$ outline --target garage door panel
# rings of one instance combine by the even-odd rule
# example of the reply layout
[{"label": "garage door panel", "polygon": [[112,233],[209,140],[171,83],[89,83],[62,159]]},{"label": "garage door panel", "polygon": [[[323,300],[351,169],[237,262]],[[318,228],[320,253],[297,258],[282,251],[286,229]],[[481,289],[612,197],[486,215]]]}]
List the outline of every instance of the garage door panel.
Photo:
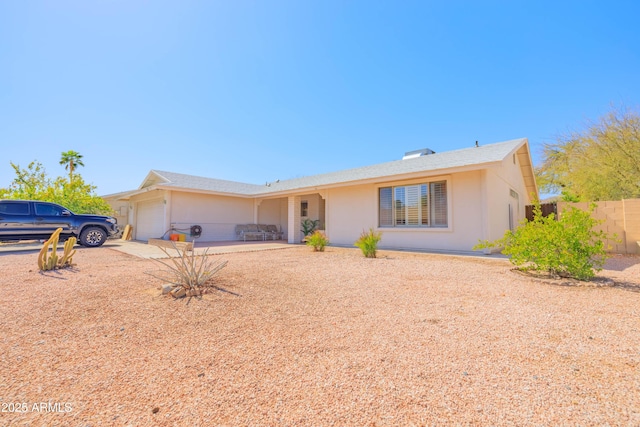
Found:
[{"label": "garage door panel", "polygon": [[164,204],[162,199],[151,200],[138,203],[137,216],[137,225],[136,240],[147,240],[151,238],[161,238],[164,233]]}]

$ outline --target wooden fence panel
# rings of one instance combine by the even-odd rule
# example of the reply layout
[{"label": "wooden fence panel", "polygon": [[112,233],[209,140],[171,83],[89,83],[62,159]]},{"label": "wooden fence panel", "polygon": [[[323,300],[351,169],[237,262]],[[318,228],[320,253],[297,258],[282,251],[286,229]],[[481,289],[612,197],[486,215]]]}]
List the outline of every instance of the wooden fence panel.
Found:
[{"label": "wooden fence panel", "polygon": [[[551,203],[540,204],[543,216],[547,216],[551,214],[557,215],[557,206],[555,202]],[[525,208],[525,215],[528,221],[532,221],[534,216],[533,211],[533,205],[526,205]]]}]

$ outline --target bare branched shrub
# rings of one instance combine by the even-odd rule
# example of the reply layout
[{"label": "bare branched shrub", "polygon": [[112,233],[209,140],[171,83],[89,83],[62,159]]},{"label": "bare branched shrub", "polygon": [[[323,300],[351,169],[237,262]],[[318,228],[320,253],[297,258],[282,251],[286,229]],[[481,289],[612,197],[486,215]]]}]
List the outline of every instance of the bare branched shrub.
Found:
[{"label": "bare branched shrub", "polygon": [[228,261],[224,260],[217,260],[207,255],[207,249],[200,255],[196,255],[194,251],[189,251],[185,248],[179,248],[172,241],[173,249],[177,252],[177,256],[172,256],[167,249],[161,248],[164,253],[168,256],[168,260],[158,259],[153,259],[167,268],[160,272],[147,272],[147,274],[183,289],[188,292],[194,290],[198,290],[218,272],[227,265]]}]

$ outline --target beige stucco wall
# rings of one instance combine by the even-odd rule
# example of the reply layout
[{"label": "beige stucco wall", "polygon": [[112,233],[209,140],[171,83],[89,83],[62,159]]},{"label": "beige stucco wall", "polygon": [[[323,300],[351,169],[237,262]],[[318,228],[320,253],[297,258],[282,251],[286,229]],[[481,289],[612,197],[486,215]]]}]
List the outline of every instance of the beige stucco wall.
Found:
[{"label": "beige stucco wall", "polygon": [[495,240],[501,238],[504,234],[505,230],[509,228],[509,204],[511,201],[509,187],[499,175],[497,169],[489,169],[485,172],[484,187],[485,200],[486,204],[485,221],[485,236],[482,240]]},{"label": "beige stucco wall", "polygon": [[283,198],[276,199],[269,199],[263,200],[259,203],[258,212],[258,224],[277,225],[279,229],[283,231],[286,229],[287,217],[287,199]]},{"label": "beige stucco wall", "polygon": [[[517,156],[513,155],[507,157],[499,164],[484,171],[484,180],[485,184],[484,191],[486,203],[485,240],[495,240],[501,238],[510,225],[509,218],[509,209],[511,205],[513,217],[511,225],[515,228],[525,216],[525,206],[531,203],[531,195],[527,192]],[[518,194],[517,198],[512,197],[511,190]]]},{"label": "beige stucco wall", "polygon": [[307,218],[313,220],[320,220],[320,227],[323,228],[325,223],[325,209],[324,202],[320,195],[316,193],[300,196],[300,202],[307,201],[308,203],[308,215],[301,218],[303,219]]},{"label": "beige stucco wall", "polygon": [[188,234],[191,225],[200,225],[202,229],[201,241],[216,241],[235,240],[235,224],[254,223],[254,203],[252,199],[233,197],[176,192],[172,192],[169,213],[169,223],[178,229]]},{"label": "beige stucco wall", "polygon": [[372,227],[377,227],[377,187],[373,185],[360,185],[362,186],[342,187],[328,190],[326,202],[326,233],[331,243],[342,245],[352,245],[361,233],[362,231]]},{"label": "beige stucco wall", "polygon": [[[352,246],[363,230],[367,230],[371,227],[383,233],[380,248],[399,248],[468,251],[483,237],[483,208],[482,188],[483,182],[481,172],[473,171],[450,175],[366,185],[329,189],[326,203],[327,233],[331,243]],[[443,228],[378,227],[378,192],[380,187],[406,185],[442,179],[448,180],[449,227]]]},{"label": "beige stucco wall", "polygon": [[110,206],[113,211],[113,215],[117,220],[119,228],[122,229],[129,223],[129,204],[128,200],[110,200],[106,198],[105,199]]}]

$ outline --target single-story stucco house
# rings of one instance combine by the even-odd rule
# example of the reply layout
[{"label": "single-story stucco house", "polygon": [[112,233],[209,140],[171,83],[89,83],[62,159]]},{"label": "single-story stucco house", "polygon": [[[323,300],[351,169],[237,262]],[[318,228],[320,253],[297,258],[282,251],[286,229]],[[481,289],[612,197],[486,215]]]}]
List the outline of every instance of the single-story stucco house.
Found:
[{"label": "single-story stucco house", "polygon": [[235,232],[237,224],[274,224],[281,230],[289,243],[301,242],[301,221],[306,218],[318,220],[332,244],[352,246],[363,230],[371,228],[383,232],[380,248],[468,251],[481,239],[493,240],[501,237],[507,229],[513,228],[525,216],[525,206],[538,197],[528,141],[524,138],[504,142],[439,153],[425,149],[407,153],[403,159],[375,165],[257,185],[155,170],[150,171],[138,189],[104,197],[118,213],[119,224],[132,224],[134,239],[167,238],[171,229],[188,230],[198,224],[203,231],[198,241],[228,241],[238,239]]}]

